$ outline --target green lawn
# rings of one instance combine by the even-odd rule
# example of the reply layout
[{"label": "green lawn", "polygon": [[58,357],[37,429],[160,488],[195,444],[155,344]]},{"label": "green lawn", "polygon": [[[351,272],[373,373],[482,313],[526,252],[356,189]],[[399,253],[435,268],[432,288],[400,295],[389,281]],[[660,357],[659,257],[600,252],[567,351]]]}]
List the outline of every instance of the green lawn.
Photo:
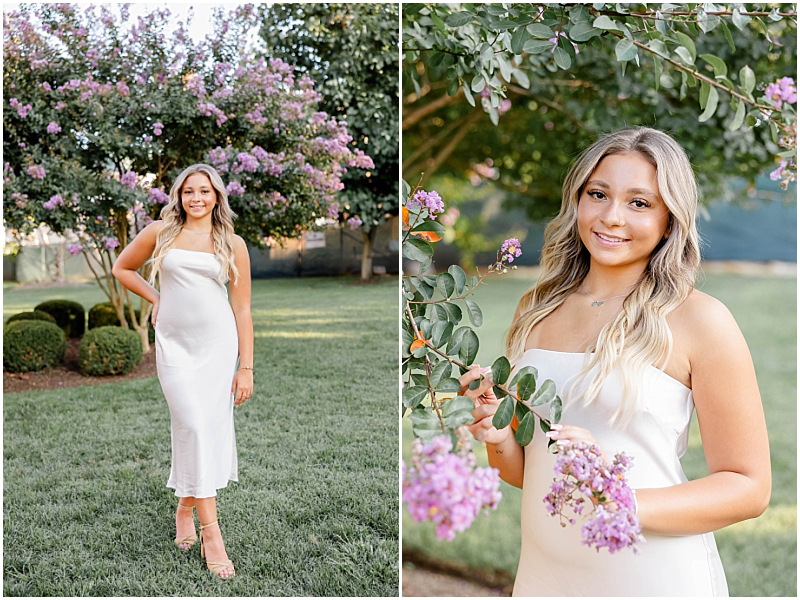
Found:
[{"label": "green lawn", "polygon": [[[698,285],[700,289],[724,302],[736,318],[748,342],[755,364],[769,431],[773,473],[773,491],[769,508],[760,518],[736,524],[715,533],[731,596],[796,596],[796,426],[797,420],[796,353],[796,278],[708,274]],[[520,547],[519,522],[521,490],[502,484],[503,499],[497,511],[478,517],[471,528],[451,542],[436,542],[432,525],[414,523],[407,512],[403,512],[403,544],[437,556],[460,561],[468,565],[498,567],[516,573]],[[476,362],[488,365],[503,352],[503,340],[520,296],[533,283],[523,279],[492,276],[476,295],[484,316],[484,323],[478,331],[482,345]],[[693,480],[707,473],[696,422],[692,426],[689,450],[681,461],[688,477]],[[408,460],[412,435],[408,419],[403,420],[403,455]],[[476,443],[475,449],[482,464],[486,464],[485,449]]]},{"label": "green lawn", "polygon": [[[169,413],[156,378],[98,386],[4,396],[4,594],[31,596],[228,596],[397,596],[399,587],[398,562],[397,288],[393,277],[378,285],[357,285],[353,278],[254,280],[252,307],[255,331],[255,395],[235,413],[240,482],[218,493],[220,524],[238,577],[222,582],[207,573],[197,545],[186,555],[173,546],[175,496],[165,485],[170,465]],[[25,291],[4,285],[5,317],[50,298],[71,298],[89,306],[105,299],[96,285]]]}]

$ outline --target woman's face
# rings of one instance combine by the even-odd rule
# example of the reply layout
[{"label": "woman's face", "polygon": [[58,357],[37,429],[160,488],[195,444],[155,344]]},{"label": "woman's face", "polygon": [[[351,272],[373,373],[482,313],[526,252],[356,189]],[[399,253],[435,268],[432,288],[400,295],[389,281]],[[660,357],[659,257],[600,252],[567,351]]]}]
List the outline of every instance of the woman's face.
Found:
[{"label": "woman's face", "polygon": [[602,159],[590,176],[579,198],[578,211],[578,228],[581,239],[590,254],[592,263],[610,267],[639,266],[645,268],[654,249],[667,232],[669,212],[659,193],[656,168],[639,152],[609,155]]},{"label": "woman's face", "polygon": [[182,206],[189,218],[198,219],[202,219],[211,214],[214,207],[217,203],[217,194],[206,174],[196,173],[191,175],[185,180],[181,190],[181,200]]}]

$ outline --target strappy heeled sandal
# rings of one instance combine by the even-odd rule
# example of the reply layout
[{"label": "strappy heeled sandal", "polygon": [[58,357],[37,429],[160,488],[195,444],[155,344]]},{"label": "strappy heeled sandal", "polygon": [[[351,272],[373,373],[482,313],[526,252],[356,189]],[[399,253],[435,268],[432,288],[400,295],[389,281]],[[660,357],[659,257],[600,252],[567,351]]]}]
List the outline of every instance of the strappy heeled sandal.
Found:
[{"label": "strappy heeled sandal", "polygon": [[[176,535],[174,542],[181,550],[186,551],[190,550],[194,545],[198,539],[196,534],[192,533],[191,535],[178,539]],[[194,506],[190,506],[179,503],[178,504],[178,508],[188,509],[192,511],[192,516],[194,516]],[[181,544],[189,544],[189,546],[185,548],[181,547]]]},{"label": "strappy heeled sandal", "polygon": [[[208,570],[219,578],[224,580],[229,579],[235,576],[235,571],[232,561],[228,559],[223,561],[210,561],[206,560]],[[203,530],[209,527],[216,525],[218,526],[218,521],[215,521],[206,525],[200,525],[200,538],[201,558],[205,558],[205,549],[203,543]],[[228,568],[234,571],[232,574],[224,578],[220,573]]]}]

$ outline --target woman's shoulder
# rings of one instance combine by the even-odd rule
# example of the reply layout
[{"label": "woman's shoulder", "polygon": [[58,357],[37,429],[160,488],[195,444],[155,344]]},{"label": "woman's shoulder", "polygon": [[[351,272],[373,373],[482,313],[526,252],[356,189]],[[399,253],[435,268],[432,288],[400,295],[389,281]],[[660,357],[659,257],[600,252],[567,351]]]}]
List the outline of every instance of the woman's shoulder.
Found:
[{"label": "woman's shoulder", "polygon": [[246,243],[242,237],[236,234],[232,234],[231,238],[231,242],[235,251],[246,251],[247,249]]},{"label": "woman's shoulder", "polygon": [[671,325],[674,333],[683,338],[693,348],[706,348],[712,345],[716,345],[727,340],[731,341],[741,339],[741,333],[737,323],[730,311],[721,301],[705,293],[695,289],[674,313]]}]

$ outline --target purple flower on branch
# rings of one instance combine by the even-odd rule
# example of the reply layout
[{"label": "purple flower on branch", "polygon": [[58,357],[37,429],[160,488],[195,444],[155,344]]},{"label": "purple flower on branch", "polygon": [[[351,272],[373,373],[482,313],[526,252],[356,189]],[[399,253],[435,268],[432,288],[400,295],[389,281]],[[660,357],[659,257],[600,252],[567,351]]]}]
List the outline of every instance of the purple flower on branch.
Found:
[{"label": "purple flower on branch", "polygon": [[46,175],[45,169],[40,165],[35,165],[28,168],[27,172],[32,178],[37,179],[44,179]]},{"label": "purple flower on branch", "polygon": [[108,237],[104,236],[101,240],[106,250],[110,251],[119,246],[120,244],[116,237]]},{"label": "purple flower on branch", "polygon": [[46,202],[42,205],[45,209],[49,210],[53,210],[57,206],[64,204],[64,200],[62,196],[58,195],[54,195]]},{"label": "purple flower on branch", "polygon": [[794,104],[797,100],[797,90],[794,80],[790,77],[784,77],[779,80],[767,86],[765,90],[765,95],[768,101],[774,104],[777,109],[781,109],[783,102],[790,104]]},{"label": "purple flower on branch", "polygon": [[69,244],[67,248],[68,252],[73,255],[77,255],[83,251],[83,246],[79,244]]},{"label": "purple flower on branch", "polygon": [[169,202],[169,195],[160,188],[152,188],[149,193],[148,201],[154,204],[165,204]]},{"label": "purple flower on branch", "polygon": [[120,183],[126,187],[132,190],[136,188],[138,181],[138,177],[136,173],[132,171],[128,171],[120,177]]},{"label": "purple flower on branch", "polygon": [[516,238],[510,238],[505,240],[500,249],[501,258],[501,262],[506,262],[510,263],[513,262],[514,258],[519,257],[521,254],[520,241]]},{"label": "purple flower on branch", "polygon": [[62,131],[62,129],[56,122],[52,121],[48,124],[47,129],[47,133],[54,134],[56,134]]},{"label": "purple flower on branch", "polygon": [[226,187],[226,191],[229,196],[240,195],[244,194],[245,189],[239,182],[235,181],[231,181]]},{"label": "purple flower on branch", "polygon": [[406,203],[406,208],[410,210],[416,210],[422,208],[427,208],[429,215],[432,219],[435,219],[435,215],[444,211],[444,204],[440,196],[437,191],[426,192],[423,190],[418,190],[410,200]]},{"label": "purple flower on branch", "polygon": [[155,136],[161,136],[164,125],[159,122],[155,122],[153,126],[153,132]]},{"label": "purple flower on branch", "polygon": [[346,222],[352,230],[356,229],[363,224],[362,220],[357,216],[352,216],[346,220]]}]

